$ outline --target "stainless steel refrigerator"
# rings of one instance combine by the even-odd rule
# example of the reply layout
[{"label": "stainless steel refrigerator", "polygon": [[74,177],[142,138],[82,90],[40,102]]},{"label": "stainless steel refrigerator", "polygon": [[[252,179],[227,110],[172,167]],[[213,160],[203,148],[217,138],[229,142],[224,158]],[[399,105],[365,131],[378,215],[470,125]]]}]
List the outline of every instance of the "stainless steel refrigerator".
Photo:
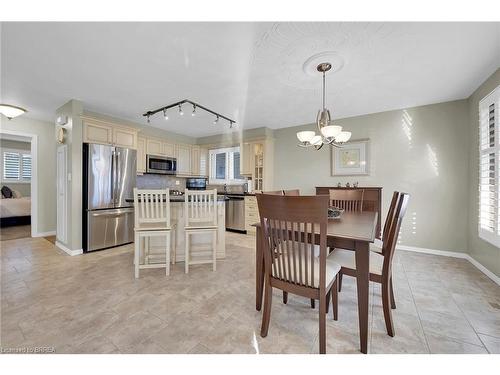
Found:
[{"label": "stainless steel refrigerator", "polygon": [[136,185],[136,150],[105,145],[85,143],[83,149],[83,234],[82,242],[83,250],[87,252],[111,247],[129,243],[134,241],[134,216],[133,203],[125,201],[133,199],[133,189]]}]

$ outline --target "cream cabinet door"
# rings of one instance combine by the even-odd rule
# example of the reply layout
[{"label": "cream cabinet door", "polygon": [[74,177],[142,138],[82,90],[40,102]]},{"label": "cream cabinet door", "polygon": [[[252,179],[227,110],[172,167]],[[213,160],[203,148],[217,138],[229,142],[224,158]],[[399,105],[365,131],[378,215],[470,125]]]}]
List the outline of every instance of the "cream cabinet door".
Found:
[{"label": "cream cabinet door", "polygon": [[175,157],[176,154],[175,149],[175,144],[164,142],[162,144],[163,155],[170,157]]},{"label": "cream cabinet door", "polygon": [[200,147],[198,146],[192,146],[191,151],[191,174],[195,176],[201,175],[200,174]]},{"label": "cream cabinet door", "polygon": [[177,174],[180,175],[191,175],[191,147],[188,145],[183,145],[179,144],[178,146],[177,144]]},{"label": "cream cabinet door", "polygon": [[251,176],[253,172],[254,168],[253,162],[254,160],[254,145],[251,143],[242,142],[240,145],[240,175]]},{"label": "cream cabinet door", "polygon": [[155,139],[147,139],[146,149],[146,153],[149,155],[163,155],[162,141]]},{"label": "cream cabinet door", "polygon": [[137,143],[137,173],[145,173],[146,171],[146,139],[144,138],[140,138],[139,136]]},{"label": "cream cabinet door", "polygon": [[84,122],[84,142],[89,143],[107,144],[111,145],[113,142],[113,129],[111,126],[107,126],[103,124],[97,124],[89,122]]},{"label": "cream cabinet door", "polygon": [[209,153],[207,148],[200,147],[200,168],[199,175],[204,177],[208,177],[209,173]]},{"label": "cream cabinet door", "polygon": [[113,130],[113,143],[115,146],[127,148],[136,149],[137,147],[137,132],[133,130],[124,128],[115,127]]}]

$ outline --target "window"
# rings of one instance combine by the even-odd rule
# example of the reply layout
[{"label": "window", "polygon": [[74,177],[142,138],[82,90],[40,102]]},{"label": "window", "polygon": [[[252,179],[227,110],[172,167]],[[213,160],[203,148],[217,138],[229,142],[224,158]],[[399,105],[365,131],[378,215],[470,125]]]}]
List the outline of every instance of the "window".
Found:
[{"label": "window", "polygon": [[479,233],[479,237],[493,244],[500,248],[500,193],[499,177],[500,167],[500,123],[499,119],[500,103],[500,85],[492,93],[480,101],[479,106],[479,210],[478,229]]},{"label": "window", "polygon": [[209,183],[214,184],[236,184],[245,182],[245,178],[240,175],[240,147],[228,148],[214,149],[209,151],[210,168],[209,179]]},{"label": "window", "polygon": [[25,151],[17,150],[4,150],[2,153],[2,180],[5,182],[30,182],[31,178],[31,154]]}]

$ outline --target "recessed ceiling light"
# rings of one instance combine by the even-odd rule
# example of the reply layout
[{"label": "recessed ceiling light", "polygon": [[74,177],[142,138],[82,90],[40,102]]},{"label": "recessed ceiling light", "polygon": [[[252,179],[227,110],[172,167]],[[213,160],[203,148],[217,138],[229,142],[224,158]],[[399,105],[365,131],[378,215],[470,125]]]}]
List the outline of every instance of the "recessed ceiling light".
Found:
[{"label": "recessed ceiling light", "polygon": [[5,104],[0,104],[0,113],[7,117],[9,120],[13,118],[17,117],[27,112],[27,110],[23,108],[11,105]]}]

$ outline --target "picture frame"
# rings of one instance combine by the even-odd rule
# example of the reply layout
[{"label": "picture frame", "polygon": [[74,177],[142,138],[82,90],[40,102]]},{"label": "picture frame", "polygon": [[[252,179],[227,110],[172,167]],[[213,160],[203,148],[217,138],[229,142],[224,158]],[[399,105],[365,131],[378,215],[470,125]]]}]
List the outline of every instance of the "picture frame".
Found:
[{"label": "picture frame", "polygon": [[370,139],[361,139],[359,140],[354,140],[346,143],[339,147],[331,147],[331,176],[350,176],[369,175],[370,171],[370,153],[369,155],[370,147]]}]

